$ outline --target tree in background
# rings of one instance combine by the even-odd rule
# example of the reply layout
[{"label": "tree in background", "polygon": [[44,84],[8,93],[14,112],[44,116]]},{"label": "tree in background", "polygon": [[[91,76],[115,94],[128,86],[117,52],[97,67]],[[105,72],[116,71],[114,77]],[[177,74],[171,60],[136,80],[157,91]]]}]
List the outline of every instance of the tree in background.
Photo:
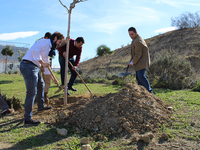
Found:
[{"label": "tree in background", "polygon": [[108,74],[107,71],[108,73],[108,68],[111,63],[111,59],[106,55],[108,54],[112,54],[113,53],[110,49],[110,48],[105,45],[101,44],[103,45],[100,45],[97,49],[97,55],[99,56],[103,56],[105,54],[108,59],[110,60],[108,64],[107,63],[106,72],[106,78],[108,78]]},{"label": "tree in background", "polygon": [[9,45],[7,45],[6,48],[4,48],[1,52],[2,55],[6,56],[5,70],[5,73],[7,73],[7,58],[8,56],[12,57],[14,55],[14,51],[11,49]]},{"label": "tree in background", "polygon": [[200,11],[197,11],[197,12],[193,14],[189,12],[184,13],[179,16],[180,17],[171,18],[171,23],[172,21],[171,25],[174,26],[178,27],[178,29],[191,28],[200,27]]},{"label": "tree in background", "polygon": [[108,46],[101,44],[103,45],[100,45],[97,49],[97,55],[99,56],[103,56],[105,54],[112,54],[112,52],[109,47],[106,47]]},{"label": "tree in background", "polygon": [[19,53],[18,59],[20,63],[22,59],[26,53],[25,52],[21,52],[19,49],[18,53]]}]

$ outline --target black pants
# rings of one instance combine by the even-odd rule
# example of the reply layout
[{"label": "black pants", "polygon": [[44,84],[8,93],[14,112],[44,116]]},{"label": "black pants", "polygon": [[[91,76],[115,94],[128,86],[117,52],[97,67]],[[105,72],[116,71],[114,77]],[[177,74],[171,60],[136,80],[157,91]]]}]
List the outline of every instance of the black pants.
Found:
[{"label": "black pants", "polygon": [[[65,58],[61,56],[59,56],[60,70],[61,75],[61,79],[62,85],[64,85],[65,79]],[[77,74],[72,68],[70,64],[68,62],[68,67],[71,73],[71,75],[68,85],[68,87],[72,87],[77,76]],[[75,62],[73,58],[70,58],[69,60],[72,64],[73,66]],[[77,71],[78,73],[78,69],[77,67]]]}]

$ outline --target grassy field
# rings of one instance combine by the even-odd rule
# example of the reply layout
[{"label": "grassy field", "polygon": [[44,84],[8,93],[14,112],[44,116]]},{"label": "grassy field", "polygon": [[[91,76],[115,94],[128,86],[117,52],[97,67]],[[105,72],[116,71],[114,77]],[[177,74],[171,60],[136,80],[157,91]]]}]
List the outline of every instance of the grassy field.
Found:
[{"label": "grassy field", "polygon": [[[130,144],[131,143],[129,139],[123,139],[119,137],[109,138],[109,136],[106,140],[98,141],[93,140],[91,144],[92,149],[98,150],[118,150],[141,149],[198,149],[200,146],[200,100],[199,102],[200,93],[189,90],[180,90],[158,89],[153,89],[156,96],[161,98],[168,104],[174,108],[173,114],[169,123],[161,125],[159,131],[155,135],[154,141],[149,144],[142,144],[138,142]],[[66,129],[69,131],[66,137],[59,136],[56,132],[56,128],[66,128],[63,126],[54,126],[47,124],[43,124],[43,123],[38,126],[32,127],[28,127],[23,126],[23,117],[16,113],[12,116],[0,118],[0,148],[11,149],[59,149],[80,150],[81,148],[80,140],[84,137],[88,137],[90,135],[87,133],[78,133],[70,132],[69,128]],[[0,85],[1,93],[6,95],[9,99],[15,96],[20,99],[23,105],[24,101],[26,92],[23,77],[18,74],[0,74]],[[118,86],[109,85],[103,84],[87,84],[90,89],[94,95],[105,95],[105,94],[118,92],[122,87]],[[85,85],[80,83],[73,86],[78,89],[78,92],[71,92],[72,95],[78,97],[88,92],[86,87],[83,86]],[[170,138],[163,142],[158,141],[158,136],[164,132],[170,134]],[[49,92],[49,96],[55,96],[54,92],[58,90],[58,87],[52,83],[52,85]],[[63,96],[63,91],[62,90],[57,96]],[[58,80],[60,80],[59,74],[55,73]]]}]

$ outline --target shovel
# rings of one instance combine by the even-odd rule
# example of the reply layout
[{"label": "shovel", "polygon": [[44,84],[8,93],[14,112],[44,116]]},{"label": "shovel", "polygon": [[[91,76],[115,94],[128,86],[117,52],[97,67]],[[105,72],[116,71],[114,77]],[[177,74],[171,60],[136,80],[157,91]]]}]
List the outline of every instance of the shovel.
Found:
[{"label": "shovel", "polygon": [[[82,78],[79,73],[75,70],[75,71],[84,84],[90,93],[91,96],[93,96],[92,92],[90,90]],[[66,85],[67,84],[64,85],[55,92],[55,94],[61,91]],[[73,67],[72,63],[68,60],[68,62],[71,66],[72,67]]]},{"label": "shovel", "polygon": [[131,74],[133,72],[128,72],[129,64],[126,69],[126,72],[124,73],[119,73],[118,76],[125,76]]},{"label": "shovel", "polygon": [[[49,70],[51,74],[55,81],[56,80],[57,80],[52,71],[50,67],[48,67],[48,71]],[[60,91],[62,88],[58,83],[57,85],[59,88]]]}]

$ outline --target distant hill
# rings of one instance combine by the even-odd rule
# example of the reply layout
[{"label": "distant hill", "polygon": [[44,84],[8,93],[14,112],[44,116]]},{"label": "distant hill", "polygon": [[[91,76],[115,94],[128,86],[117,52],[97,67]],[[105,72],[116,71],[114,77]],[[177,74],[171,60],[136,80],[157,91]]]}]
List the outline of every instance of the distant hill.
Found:
[{"label": "distant hill", "polygon": [[[164,49],[172,49],[176,51],[179,55],[180,57],[184,57],[191,62],[191,64],[199,76],[200,72],[200,27],[196,27],[198,28],[193,28],[183,29],[172,31],[162,34],[153,37],[148,39],[144,39],[149,47],[150,52],[151,60],[152,61],[156,58],[157,54]],[[96,57],[80,63],[79,68],[83,73],[84,75],[89,76],[103,76],[107,74],[116,75],[120,72],[124,72],[128,62],[129,62],[130,58],[130,45],[124,47],[114,50],[114,51],[112,55],[107,55],[100,57]],[[134,71],[132,67],[128,70],[133,71]]]}]

